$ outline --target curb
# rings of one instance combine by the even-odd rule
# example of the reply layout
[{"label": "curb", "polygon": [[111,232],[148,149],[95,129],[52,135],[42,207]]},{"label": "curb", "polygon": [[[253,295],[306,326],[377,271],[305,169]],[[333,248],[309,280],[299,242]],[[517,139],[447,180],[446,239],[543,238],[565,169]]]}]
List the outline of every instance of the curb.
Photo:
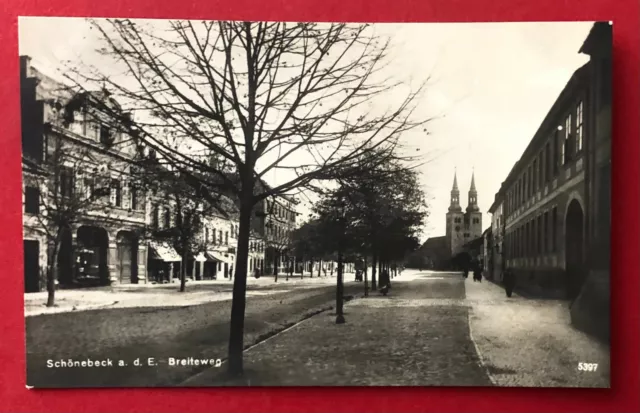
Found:
[{"label": "curb", "polygon": [[480,363],[481,368],[484,370],[492,385],[494,386],[498,386],[496,381],[490,372],[486,362],[473,336],[471,325],[471,311],[469,311],[467,315],[468,326],[469,332],[469,337],[474,347]]},{"label": "curb", "polygon": [[[324,306],[308,312],[304,314],[301,318],[296,321],[287,323],[275,329],[260,335],[253,343],[244,345],[243,353],[247,352],[252,349],[288,331],[318,315],[334,309],[335,305],[333,304],[328,306]],[[205,386],[197,386],[192,383],[209,372],[213,368],[208,368],[192,376],[191,376],[177,384],[176,387],[186,387],[190,386],[201,387],[207,387]],[[364,293],[351,296],[343,301],[345,305],[349,302],[364,297]],[[228,357],[221,358],[221,366],[227,362]],[[222,367],[214,367],[214,369],[219,369]]]}]

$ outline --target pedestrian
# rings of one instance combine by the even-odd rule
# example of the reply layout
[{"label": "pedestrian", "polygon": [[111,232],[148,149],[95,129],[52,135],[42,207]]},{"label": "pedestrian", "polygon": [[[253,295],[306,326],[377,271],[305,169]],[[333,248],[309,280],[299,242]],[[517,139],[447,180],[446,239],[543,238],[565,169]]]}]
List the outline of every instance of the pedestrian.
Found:
[{"label": "pedestrian", "polygon": [[232,280],[233,278],[233,272],[234,268],[232,264],[229,269],[229,279]]},{"label": "pedestrian", "polygon": [[508,269],[504,271],[503,276],[503,281],[507,297],[511,297],[514,289],[515,287],[515,276],[511,270],[509,269]]},{"label": "pedestrian", "polygon": [[481,262],[477,262],[475,266],[474,271],[473,278],[474,276],[474,281],[481,282],[482,280],[482,265],[479,263]]}]

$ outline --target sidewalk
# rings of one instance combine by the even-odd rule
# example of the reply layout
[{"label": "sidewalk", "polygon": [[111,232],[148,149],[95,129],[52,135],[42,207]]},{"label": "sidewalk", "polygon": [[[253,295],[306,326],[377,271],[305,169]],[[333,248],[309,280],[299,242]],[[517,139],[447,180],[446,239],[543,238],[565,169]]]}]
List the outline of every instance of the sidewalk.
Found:
[{"label": "sidewalk", "polygon": [[[188,281],[184,293],[178,292],[180,284],[176,282],[169,284],[127,284],[104,287],[69,289],[61,289],[56,291],[56,305],[50,309],[46,307],[47,291],[41,292],[24,294],[24,309],[26,317],[38,315],[106,308],[168,307],[194,305],[217,301],[231,300],[232,296],[233,281],[225,278],[217,280]],[[270,295],[289,291],[293,288],[312,288],[319,285],[331,285],[336,283],[336,277],[309,278],[308,272],[302,280],[299,274],[288,280],[280,274],[276,284],[273,276],[264,276],[258,279],[250,276],[247,280],[247,296]],[[348,273],[345,281],[352,281]]]},{"label": "sidewalk", "polygon": [[[474,283],[470,278],[465,284],[467,301],[472,309],[470,316],[470,329],[479,353],[496,384],[500,386],[537,387],[610,387],[610,358],[609,347],[603,344],[574,328],[571,324],[568,302],[562,300],[536,299],[525,298],[516,294],[511,298],[507,298],[503,288],[491,282]],[[578,363],[598,363],[598,369],[594,372],[578,371]]]}]

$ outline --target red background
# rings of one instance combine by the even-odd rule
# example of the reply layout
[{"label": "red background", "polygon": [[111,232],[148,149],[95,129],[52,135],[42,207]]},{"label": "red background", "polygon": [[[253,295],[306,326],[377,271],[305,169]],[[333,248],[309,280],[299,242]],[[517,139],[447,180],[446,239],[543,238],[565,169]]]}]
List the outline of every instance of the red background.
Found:
[{"label": "red background", "polygon": [[[157,0],[133,1],[105,0],[3,0],[0,21],[0,99],[2,117],[0,163],[0,329],[0,406],[4,411],[109,412],[299,411],[315,412],[332,411],[527,411],[640,412],[639,353],[639,268],[639,174],[640,17],[640,2],[636,0],[274,0],[195,0],[187,1]],[[369,388],[295,389],[291,388],[209,389],[148,389],[26,390],[25,385],[21,221],[21,188],[18,42],[17,19],[20,15],[173,18],[241,19],[247,20],[392,21],[556,21],[579,20],[610,20],[614,22],[614,71],[612,221],[612,390],[567,389]]]}]

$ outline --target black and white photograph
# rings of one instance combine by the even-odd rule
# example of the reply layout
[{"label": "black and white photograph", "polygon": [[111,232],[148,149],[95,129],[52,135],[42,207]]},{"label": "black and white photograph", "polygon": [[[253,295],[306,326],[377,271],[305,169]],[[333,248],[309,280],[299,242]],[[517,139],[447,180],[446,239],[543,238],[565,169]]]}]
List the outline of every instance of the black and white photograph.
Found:
[{"label": "black and white photograph", "polygon": [[19,18],[20,101],[22,148],[24,295],[27,383],[28,388],[295,386],[391,386],[610,387],[611,58],[613,25],[609,22],[404,23],[357,23],[32,17]]}]

